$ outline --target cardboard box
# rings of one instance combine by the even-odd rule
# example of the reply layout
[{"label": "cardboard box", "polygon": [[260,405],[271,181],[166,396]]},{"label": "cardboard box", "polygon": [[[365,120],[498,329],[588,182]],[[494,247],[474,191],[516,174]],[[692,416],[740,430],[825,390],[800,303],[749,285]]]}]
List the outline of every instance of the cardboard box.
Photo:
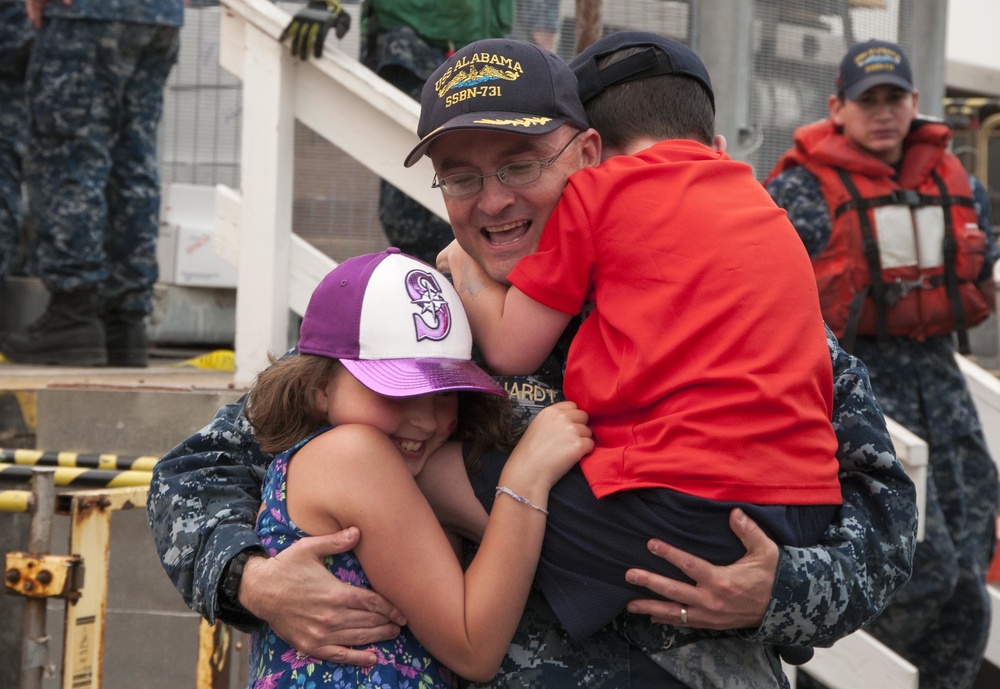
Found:
[{"label": "cardboard box", "polygon": [[237,269],[217,254],[215,248],[215,188],[210,186],[171,184],[164,188],[162,194],[160,234],[157,250],[161,282],[185,286],[227,288],[235,288],[237,281]]}]

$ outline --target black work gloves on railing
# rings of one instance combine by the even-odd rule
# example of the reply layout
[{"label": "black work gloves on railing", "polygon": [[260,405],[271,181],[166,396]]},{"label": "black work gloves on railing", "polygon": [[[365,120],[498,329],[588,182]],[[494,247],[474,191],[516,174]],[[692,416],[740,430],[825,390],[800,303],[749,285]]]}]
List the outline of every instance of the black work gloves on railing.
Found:
[{"label": "black work gloves on railing", "polygon": [[316,58],[321,56],[327,33],[333,26],[337,39],[342,38],[350,28],[351,16],[342,9],[340,0],[310,0],[305,7],[294,15],[292,20],[283,31],[279,39],[282,43],[289,37],[292,55],[304,60],[308,59],[311,52]]}]

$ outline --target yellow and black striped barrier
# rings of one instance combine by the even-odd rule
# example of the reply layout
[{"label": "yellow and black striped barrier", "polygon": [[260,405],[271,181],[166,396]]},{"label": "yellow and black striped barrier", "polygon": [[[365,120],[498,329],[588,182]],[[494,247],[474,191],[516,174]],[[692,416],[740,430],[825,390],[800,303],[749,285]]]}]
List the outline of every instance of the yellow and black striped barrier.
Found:
[{"label": "yellow and black striped barrier", "polygon": [[[56,486],[65,487],[109,487],[148,486],[151,480],[152,475],[151,471],[136,471],[130,470],[114,471],[95,469],[58,467],[54,469],[54,482]],[[31,480],[33,467],[9,464],[0,464],[0,481],[27,482]]]},{"label": "yellow and black striped barrier", "polygon": [[0,512],[5,512],[24,513],[29,512],[31,507],[32,491],[16,490],[0,490]]},{"label": "yellow and black striped barrier", "polygon": [[72,452],[60,452],[23,449],[0,449],[0,467],[6,464],[14,464],[24,466],[44,466],[106,470],[111,471],[152,471],[153,466],[160,458],[152,456],[121,456],[113,454],[91,454]]}]

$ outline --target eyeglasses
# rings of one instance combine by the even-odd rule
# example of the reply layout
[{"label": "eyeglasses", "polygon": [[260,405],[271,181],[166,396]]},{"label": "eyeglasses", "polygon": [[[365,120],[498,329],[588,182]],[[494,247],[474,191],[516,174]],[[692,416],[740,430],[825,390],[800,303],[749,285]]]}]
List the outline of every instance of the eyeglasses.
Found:
[{"label": "eyeglasses", "polygon": [[483,186],[483,180],[488,177],[496,176],[503,185],[510,186],[525,186],[539,179],[543,170],[553,164],[569,146],[583,131],[577,131],[569,141],[552,157],[546,160],[529,160],[513,162],[500,168],[497,172],[485,175],[470,172],[458,173],[439,178],[436,174],[431,188],[440,188],[443,194],[453,197],[464,197],[475,193],[481,190]]}]

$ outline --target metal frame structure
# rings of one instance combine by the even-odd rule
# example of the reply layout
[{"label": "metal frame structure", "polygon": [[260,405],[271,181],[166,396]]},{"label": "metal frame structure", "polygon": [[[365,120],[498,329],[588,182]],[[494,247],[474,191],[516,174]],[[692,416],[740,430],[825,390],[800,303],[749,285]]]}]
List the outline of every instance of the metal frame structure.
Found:
[{"label": "metal frame structure", "polygon": [[[32,535],[28,552],[7,552],[4,573],[4,586],[8,593],[24,596],[26,601],[20,689],[40,689],[44,670],[50,665],[45,624],[45,607],[48,598],[63,598],[66,602],[60,686],[64,689],[101,689],[107,607],[111,520],[114,512],[144,507],[148,497],[148,473],[145,485],[87,490],[55,494],[56,468],[32,467],[33,491],[0,491],[0,511],[32,512]],[[227,689],[230,682],[232,631],[223,624],[210,625],[203,619],[200,623],[196,689]],[[48,554],[52,519],[57,513],[70,516],[69,555]]]}]

